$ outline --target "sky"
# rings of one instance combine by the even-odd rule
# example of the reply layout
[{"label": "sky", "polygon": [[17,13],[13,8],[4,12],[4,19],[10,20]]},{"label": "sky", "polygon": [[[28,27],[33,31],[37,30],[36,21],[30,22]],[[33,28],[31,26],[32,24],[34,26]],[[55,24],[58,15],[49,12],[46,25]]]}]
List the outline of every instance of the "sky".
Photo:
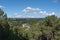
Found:
[{"label": "sky", "polygon": [[0,8],[4,10],[5,13],[7,13],[7,16],[11,18],[42,18],[47,16],[56,15],[58,17],[60,17],[60,0],[0,0]]}]

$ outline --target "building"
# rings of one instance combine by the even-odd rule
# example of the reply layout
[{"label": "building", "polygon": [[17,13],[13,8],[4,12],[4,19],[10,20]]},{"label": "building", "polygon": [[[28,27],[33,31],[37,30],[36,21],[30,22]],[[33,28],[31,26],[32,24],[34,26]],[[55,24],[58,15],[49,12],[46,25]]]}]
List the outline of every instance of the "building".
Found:
[{"label": "building", "polygon": [[25,30],[29,30],[30,28],[30,24],[26,23],[24,24],[22,24],[22,26]]}]

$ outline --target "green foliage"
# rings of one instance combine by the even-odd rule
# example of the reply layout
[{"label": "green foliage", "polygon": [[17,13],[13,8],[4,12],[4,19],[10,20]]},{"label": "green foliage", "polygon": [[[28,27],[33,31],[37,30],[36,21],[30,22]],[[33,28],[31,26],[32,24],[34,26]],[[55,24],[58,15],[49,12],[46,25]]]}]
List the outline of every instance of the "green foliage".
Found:
[{"label": "green foliage", "polygon": [[[40,35],[40,36],[43,35],[43,34],[47,36],[47,35],[50,35],[50,33],[52,33],[52,31],[54,32],[54,37],[53,38],[51,38],[52,40],[60,40],[59,37],[60,37],[60,19],[56,17],[55,15],[52,15],[52,16],[47,16],[46,18],[42,18],[42,19],[36,19],[34,18],[35,19],[27,18],[27,19],[24,19],[22,18],[23,19],[15,18],[15,19],[12,19],[10,20],[10,19],[8,19],[9,20],[10,27],[14,34],[16,35],[16,34],[19,36],[20,39],[22,37],[22,39],[21,40],[40,40],[40,39],[38,39]],[[31,25],[29,30],[25,30],[23,27],[22,24],[27,23]],[[17,19],[15,20],[15,19]],[[24,39],[24,38],[26,38]],[[45,33],[45,34],[44,34]]]},{"label": "green foliage", "polygon": [[0,9],[0,40],[8,40],[9,34],[9,25],[7,21],[7,15],[4,13],[5,12]]},{"label": "green foliage", "polygon": [[50,16],[49,16],[45,18],[45,25],[48,26],[53,27],[54,26],[56,21],[57,21],[57,17],[54,15]]}]

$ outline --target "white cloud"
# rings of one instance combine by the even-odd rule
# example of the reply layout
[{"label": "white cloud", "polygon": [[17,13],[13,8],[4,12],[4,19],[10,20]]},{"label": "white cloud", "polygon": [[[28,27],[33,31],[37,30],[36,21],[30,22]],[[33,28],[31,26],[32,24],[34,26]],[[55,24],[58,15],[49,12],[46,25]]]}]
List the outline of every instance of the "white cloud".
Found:
[{"label": "white cloud", "polygon": [[34,18],[34,15],[22,15],[21,13],[21,15],[18,13],[14,13],[13,16],[13,18]]},{"label": "white cloud", "polygon": [[42,9],[37,8],[27,7],[22,11],[25,13],[27,13],[33,11],[38,11]]},{"label": "white cloud", "polygon": [[40,14],[44,13],[42,12],[44,11],[39,11]]},{"label": "white cloud", "polygon": [[23,10],[24,13],[28,13],[31,9],[31,7],[28,7]]},{"label": "white cloud", "polygon": [[39,15],[46,16],[55,15],[55,12],[52,12],[50,13],[42,9],[38,8],[26,7],[23,11],[24,13],[28,13],[29,15],[30,12],[34,14],[33,16],[26,16],[29,17],[36,17],[34,15],[38,14]]},{"label": "white cloud", "polygon": [[55,15],[55,12],[53,12],[47,15],[50,15],[48,16]]},{"label": "white cloud", "polygon": [[32,11],[39,11],[41,9],[37,8],[31,8]]},{"label": "white cloud", "polygon": [[49,14],[45,11],[39,11],[39,14],[45,15]]},{"label": "white cloud", "polygon": [[27,7],[22,11],[25,13],[30,13],[30,12],[35,14],[44,15],[53,15],[54,13],[55,12],[51,13],[46,12],[48,11],[43,11],[43,10],[39,8]]},{"label": "white cloud", "polygon": [[0,7],[0,8],[4,8],[1,4]]}]

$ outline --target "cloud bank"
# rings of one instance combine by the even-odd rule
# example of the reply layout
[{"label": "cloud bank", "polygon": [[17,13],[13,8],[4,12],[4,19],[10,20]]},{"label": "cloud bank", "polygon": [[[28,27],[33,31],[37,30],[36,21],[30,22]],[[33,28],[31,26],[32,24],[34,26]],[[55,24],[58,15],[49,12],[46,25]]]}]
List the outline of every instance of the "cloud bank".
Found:
[{"label": "cloud bank", "polygon": [[43,11],[42,9],[38,8],[27,7],[24,9],[23,10],[24,13],[29,13],[30,12],[39,14],[46,15],[55,15],[55,12],[48,13],[47,11]]},{"label": "cloud bank", "polygon": [[39,8],[27,7],[24,9],[19,13],[15,13],[14,16],[15,17],[19,18],[17,17],[24,18],[34,18],[42,16],[48,16],[55,15],[55,12],[48,13],[48,12],[44,10]]}]

